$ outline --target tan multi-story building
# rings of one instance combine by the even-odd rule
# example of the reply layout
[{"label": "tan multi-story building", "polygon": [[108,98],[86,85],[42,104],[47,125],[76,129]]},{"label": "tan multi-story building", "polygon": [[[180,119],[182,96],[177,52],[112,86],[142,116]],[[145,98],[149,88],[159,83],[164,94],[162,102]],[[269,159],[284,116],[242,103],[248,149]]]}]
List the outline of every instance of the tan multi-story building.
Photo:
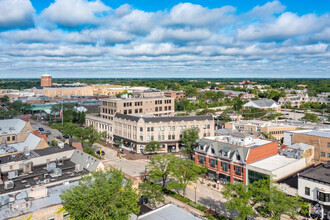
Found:
[{"label": "tan multi-story building", "polygon": [[314,162],[315,164],[324,163],[330,163],[330,129],[326,129],[322,130],[301,130],[285,132],[284,137],[284,145],[291,145],[297,143],[302,143],[314,146]]},{"label": "tan multi-story building", "polygon": [[156,141],[160,143],[162,152],[178,152],[180,147],[180,141],[183,131],[189,128],[198,127],[199,129],[199,138],[214,136],[214,121],[212,115],[204,116],[185,116],[163,117],[137,116],[116,113],[113,122],[113,142],[123,141],[123,147],[138,153],[144,152],[144,149],[147,144],[152,141]]},{"label": "tan multi-story building", "polygon": [[96,85],[92,85],[93,89],[93,94],[96,95],[105,95],[114,96],[118,94],[123,93],[125,91],[121,85],[117,85],[103,84],[94,84]]},{"label": "tan multi-story building", "polygon": [[242,132],[246,131],[249,132],[261,132],[272,135],[276,140],[282,140],[284,137],[284,132],[298,129],[298,127],[293,125],[287,125],[279,123],[269,121],[253,120],[248,120],[242,121],[244,120],[240,120],[238,121],[225,123],[225,127],[226,129],[235,130]]},{"label": "tan multi-story building", "polygon": [[85,86],[83,87],[60,87],[44,88],[43,91],[44,96],[51,97],[59,97],[78,96],[93,96],[93,87],[91,86]]},{"label": "tan multi-story building", "polygon": [[41,87],[51,87],[52,85],[52,79],[51,75],[45,74],[41,76]]},{"label": "tan multi-story building", "polygon": [[174,98],[167,97],[162,96],[158,96],[154,97],[150,97],[130,98],[121,98],[101,100],[100,116],[103,118],[112,120],[116,113],[120,113],[129,115],[136,114],[147,114],[153,116],[174,116]]},{"label": "tan multi-story building", "polygon": [[164,95],[167,97],[171,97],[178,100],[181,100],[186,98],[186,93],[183,91],[178,91],[166,90],[165,92],[164,90]]},{"label": "tan multi-story building", "polygon": [[100,133],[105,132],[107,133],[106,141],[111,143],[113,138],[113,134],[112,132],[113,128],[112,127],[113,121],[108,119],[107,119],[94,115],[89,114],[85,116],[85,125],[86,127],[91,126],[93,126],[94,129]]}]

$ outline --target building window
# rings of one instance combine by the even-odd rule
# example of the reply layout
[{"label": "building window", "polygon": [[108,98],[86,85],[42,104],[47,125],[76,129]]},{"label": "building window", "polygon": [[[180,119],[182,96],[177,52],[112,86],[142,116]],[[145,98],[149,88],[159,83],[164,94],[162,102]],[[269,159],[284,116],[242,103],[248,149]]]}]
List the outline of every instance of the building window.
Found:
[{"label": "building window", "polygon": [[65,220],[70,219],[70,216],[68,212],[67,212],[63,214],[63,219]]},{"label": "building window", "polygon": [[154,127],[151,127],[151,132],[155,131],[154,130]]},{"label": "building window", "polygon": [[328,153],[328,157],[330,158],[330,153]]},{"label": "building window", "polygon": [[330,194],[328,193],[318,192],[318,200],[321,201],[326,202],[330,202]]},{"label": "building window", "polygon": [[222,164],[223,171],[227,172],[229,168],[229,164],[224,162]]},{"label": "building window", "polygon": [[140,136],[140,141],[143,141],[143,136]]},{"label": "building window", "polygon": [[12,136],[12,141],[15,141],[15,136]]},{"label": "building window", "polygon": [[175,126],[172,126],[172,131],[175,131]]},{"label": "building window", "polygon": [[235,174],[239,176],[241,176],[241,174],[242,170],[240,166],[235,166]]},{"label": "building window", "polygon": [[310,196],[310,188],[309,187],[305,187],[305,195]]},{"label": "building window", "polygon": [[168,140],[171,140],[171,135],[168,135]]},{"label": "building window", "polygon": [[171,126],[168,126],[168,131],[171,131]]},{"label": "building window", "polygon": [[215,159],[210,159],[209,163],[210,161],[210,165],[212,168],[216,168],[217,162]]},{"label": "building window", "polygon": [[10,137],[7,137],[7,141],[10,141]]},{"label": "building window", "polygon": [[147,141],[150,141],[150,136],[147,136]]},{"label": "building window", "polygon": [[52,217],[48,217],[48,220],[55,220],[55,216],[50,216]]},{"label": "building window", "polygon": [[127,110],[124,110],[124,114],[127,114]]},{"label": "building window", "polygon": [[143,132],[143,127],[140,127],[140,132]]},{"label": "building window", "polygon": [[155,140],[154,139],[154,136],[151,136],[151,141]]},{"label": "building window", "polygon": [[204,164],[204,156],[199,155],[198,157],[199,161],[200,164]]},{"label": "building window", "polygon": [[324,157],[325,157],[325,152],[321,152],[321,156]]},{"label": "building window", "polygon": [[158,135],[158,140],[161,140],[161,135]]},{"label": "building window", "polygon": [[150,132],[150,127],[147,127],[147,132]]}]

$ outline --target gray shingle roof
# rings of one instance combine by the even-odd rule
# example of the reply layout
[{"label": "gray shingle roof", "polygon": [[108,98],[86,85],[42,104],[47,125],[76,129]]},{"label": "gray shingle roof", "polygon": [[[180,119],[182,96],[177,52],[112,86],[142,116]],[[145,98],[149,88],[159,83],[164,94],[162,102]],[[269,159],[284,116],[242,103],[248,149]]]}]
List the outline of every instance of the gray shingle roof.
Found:
[{"label": "gray shingle roof", "polygon": [[91,172],[91,171],[95,171],[98,166],[100,162],[100,160],[88,154],[76,149],[71,158],[70,161],[76,164],[80,164],[81,165],[86,169]]},{"label": "gray shingle roof", "polygon": [[25,126],[26,124],[26,122],[20,119],[9,119],[5,120],[0,120],[0,135],[15,134],[16,134],[20,133]]},{"label": "gray shingle roof", "polygon": [[257,100],[251,101],[245,104],[244,106],[249,105],[247,104],[252,103],[260,107],[271,107],[274,103],[278,105],[278,103],[271,99],[259,99],[261,100]]}]

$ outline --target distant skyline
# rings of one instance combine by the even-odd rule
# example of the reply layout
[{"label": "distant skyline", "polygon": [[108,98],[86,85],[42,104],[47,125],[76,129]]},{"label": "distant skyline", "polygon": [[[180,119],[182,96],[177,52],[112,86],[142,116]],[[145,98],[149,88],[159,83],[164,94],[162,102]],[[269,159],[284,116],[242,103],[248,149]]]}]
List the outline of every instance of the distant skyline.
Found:
[{"label": "distant skyline", "polygon": [[51,74],[54,78],[214,78],[330,78],[330,1],[318,0],[253,1],[223,0],[167,1],[135,0],[117,1],[103,0],[89,1],[83,0],[0,0],[0,78],[38,78],[45,73]]}]

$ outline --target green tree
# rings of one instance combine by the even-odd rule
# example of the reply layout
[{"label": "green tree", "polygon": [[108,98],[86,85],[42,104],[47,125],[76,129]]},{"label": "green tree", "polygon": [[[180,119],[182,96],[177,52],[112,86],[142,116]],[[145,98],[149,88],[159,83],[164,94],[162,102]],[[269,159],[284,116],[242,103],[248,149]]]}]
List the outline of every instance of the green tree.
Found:
[{"label": "green tree", "polygon": [[162,191],[162,186],[161,186],[150,181],[147,181],[139,184],[139,189],[140,193],[143,198],[148,198],[149,203],[153,206],[156,206],[157,204],[164,203],[165,201],[164,195]]},{"label": "green tree", "polygon": [[259,214],[271,214],[271,219],[280,219],[281,215],[287,215],[293,218],[297,215],[300,210],[305,214],[306,214],[307,203],[304,202],[301,197],[297,196],[290,196],[283,192],[268,178],[266,179],[262,179],[251,184],[249,186],[250,191],[252,195],[253,204],[256,210],[258,210]]},{"label": "green tree", "polygon": [[125,178],[121,172],[117,170],[108,170],[104,172],[100,171],[92,172],[91,175],[83,176],[78,185],[65,190],[60,196],[62,200],[64,210],[70,213],[70,217],[74,219],[87,219],[85,220],[94,219],[130,219],[130,214],[139,214],[139,209],[138,202],[139,196],[136,189],[133,189],[131,181]]},{"label": "green tree", "polygon": [[162,187],[166,188],[166,182],[168,179],[173,170],[175,162],[175,161],[179,159],[177,158],[172,154],[165,154],[161,155],[156,155],[151,158],[149,164],[148,163],[149,176],[150,180],[156,182],[160,180],[162,181]]},{"label": "green tree", "polygon": [[318,120],[318,116],[314,114],[310,113],[305,113],[305,120],[308,121],[313,122],[317,122]]},{"label": "green tree", "polygon": [[247,190],[247,188],[241,183],[234,183],[236,184],[227,183],[224,187],[222,191],[222,194],[227,201],[225,204],[226,208],[230,211],[236,210],[239,214],[236,218],[239,219],[247,219],[248,216],[256,216],[256,214],[254,210],[253,211],[252,196],[252,191]]},{"label": "green tree", "polygon": [[149,152],[153,152],[151,153],[155,154],[155,152],[160,150],[160,148],[161,150],[160,143],[156,141],[152,141],[148,143],[145,148],[145,151]]},{"label": "green tree", "polygon": [[178,192],[178,191],[182,190],[182,196],[185,197],[186,195],[186,189],[187,185],[193,182],[197,182],[198,177],[201,177],[207,171],[207,167],[203,166],[205,165],[200,166],[195,164],[192,160],[176,160],[175,164],[174,165],[175,169],[173,169],[173,172],[171,176],[175,178],[175,181],[169,183],[167,187],[174,189]]},{"label": "green tree", "polygon": [[188,156],[192,159],[193,158],[195,145],[197,139],[199,139],[199,129],[198,127],[195,127],[191,128],[184,130],[181,138],[182,144],[183,142],[185,146],[184,147],[182,150],[183,153]]}]

